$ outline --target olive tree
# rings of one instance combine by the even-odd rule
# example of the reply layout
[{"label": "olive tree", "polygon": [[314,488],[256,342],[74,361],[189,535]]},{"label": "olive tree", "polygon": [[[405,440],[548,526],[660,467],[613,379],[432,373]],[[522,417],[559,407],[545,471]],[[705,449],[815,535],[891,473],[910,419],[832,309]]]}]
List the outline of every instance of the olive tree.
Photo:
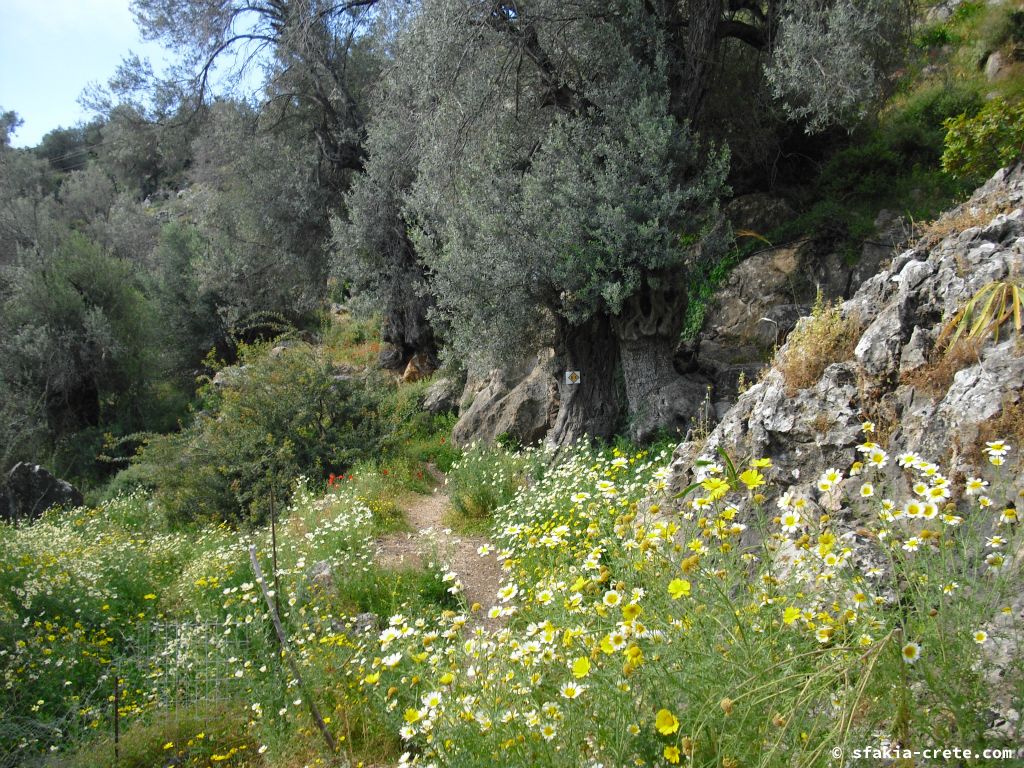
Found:
[{"label": "olive tree", "polygon": [[[399,223],[392,230],[410,232],[436,298],[435,317],[454,355],[480,367],[531,351],[546,336],[557,348],[564,368],[583,370],[583,385],[562,388],[562,406],[552,439],[560,443],[584,434],[608,435],[619,420],[614,373],[621,368],[632,435],[645,439],[659,427],[681,425],[692,415],[703,392],[676,373],[671,360],[685,308],[688,265],[717,257],[729,239],[716,205],[727,192],[728,148],[711,138],[729,133],[703,121],[706,97],[732,85],[720,79],[722,53],[746,49],[790,118],[811,130],[852,118],[881,90],[905,26],[905,0],[770,0],[594,1],[474,2],[424,0],[400,36],[386,97],[394,103],[378,112],[369,139],[371,166],[403,170],[366,176],[366,182]],[[822,35],[838,44],[836,56],[819,54]],[[741,101],[750,95],[737,91],[724,97]],[[374,140],[385,135],[408,137],[405,141]]]}]

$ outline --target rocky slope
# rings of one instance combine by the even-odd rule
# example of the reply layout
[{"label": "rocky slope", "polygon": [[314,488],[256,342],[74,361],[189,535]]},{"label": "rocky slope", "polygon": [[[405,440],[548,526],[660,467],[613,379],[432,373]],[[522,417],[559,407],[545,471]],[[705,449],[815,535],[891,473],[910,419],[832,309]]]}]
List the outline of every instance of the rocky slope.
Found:
[{"label": "rocky slope", "polygon": [[886,445],[891,454],[913,450],[964,476],[978,463],[978,440],[1004,436],[1019,450],[1024,439],[1024,343],[1010,332],[973,347],[964,344],[952,357],[938,353],[935,345],[948,320],[987,282],[1024,275],[1024,167],[999,172],[962,205],[942,217],[915,246],[896,255],[889,266],[868,279],[841,307],[842,319],[862,329],[852,357],[829,364],[813,384],[798,390],[786,381],[780,363],[786,357],[821,353],[798,348],[794,336],[782,347],[765,376],[741,395],[706,439],[685,442],[676,449],[670,485],[679,490],[692,480],[695,460],[722,447],[735,457],[771,457],[779,480],[814,498],[814,481],[827,467],[847,468],[856,459],[855,446],[862,441],[861,424],[868,419],[877,422],[877,441]]}]

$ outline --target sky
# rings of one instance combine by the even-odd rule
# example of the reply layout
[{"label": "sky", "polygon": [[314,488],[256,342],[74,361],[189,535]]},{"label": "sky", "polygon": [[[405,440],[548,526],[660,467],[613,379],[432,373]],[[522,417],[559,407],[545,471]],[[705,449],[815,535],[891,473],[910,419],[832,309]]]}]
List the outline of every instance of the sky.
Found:
[{"label": "sky", "polygon": [[13,110],[25,121],[13,136],[13,146],[35,146],[44,134],[57,127],[70,127],[92,116],[76,103],[79,96],[89,83],[105,84],[124,56],[133,51],[152,60],[156,69],[166,59],[160,45],[142,41],[129,9],[129,0],[0,0],[0,109]]}]

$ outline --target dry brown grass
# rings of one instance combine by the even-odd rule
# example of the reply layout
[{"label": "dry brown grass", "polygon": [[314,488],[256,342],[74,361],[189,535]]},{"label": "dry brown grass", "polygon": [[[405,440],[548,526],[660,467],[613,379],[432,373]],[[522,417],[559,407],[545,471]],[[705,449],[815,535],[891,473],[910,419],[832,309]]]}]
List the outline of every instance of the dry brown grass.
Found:
[{"label": "dry brown grass", "polygon": [[1011,212],[1016,207],[997,197],[993,198],[984,198],[973,203],[968,202],[936,220],[922,227],[922,246],[927,249],[932,247],[951,234],[958,233],[970,228],[987,226],[998,214]]},{"label": "dry brown grass", "polygon": [[943,397],[948,390],[956,373],[978,362],[983,341],[976,338],[961,338],[943,352],[934,352],[928,363],[910,372],[903,377],[903,383],[909,385],[933,398]]},{"label": "dry brown grass", "polygon": [[[982,450],[986,442],[1000,439],[1005,440],[1013,446],[1015,450],[1020,450],[1024,445],[1024,397],[1019,393],[1005,395],[1000,413],[993,418],[980,424],[978,428],[978,436],[973,445],[968,457],[975,466],[983,466],[987,460]],[[1011,399],[1016,394],[1017,400]]]},{"label": "dry brown grass", "polygon": [[785,381],[789,395],[816,383],[829,365],[849,359],[852,355],[860,335],[861,325],[858,318],[843,315],[838,304],[822,301],[820,295],[810,318],[801,322],[790,335],[786,345],[776,364]]},{"label": "dry brown grass", "polygon": [[834,422],[833,417],[828,413],[824,411],[819,411],[811,422],[811,426],[819,433],[823,434],[828,432],[831,428]]}]

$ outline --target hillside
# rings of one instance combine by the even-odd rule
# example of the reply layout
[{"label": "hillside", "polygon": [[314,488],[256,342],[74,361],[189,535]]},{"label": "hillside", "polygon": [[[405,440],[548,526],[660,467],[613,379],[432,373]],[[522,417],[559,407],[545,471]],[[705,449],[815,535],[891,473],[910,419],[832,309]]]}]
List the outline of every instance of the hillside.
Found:
[{"label": "hillside", "polygon": [[[575,447],[561,453],[473,446],[450,454],[442,431],[378,464],[320,483],[298,479],[273,532],[265,525],[247,531],[205,524],[169,528],[157,504],[140,491],[5,531],[2,547],[5,715],[2,735],[9,762],[65,766],[540,765],[830,765],[861,750],[946,748],[1018,751],[1024,673],[1017,643],[1024,620],[1020,572],[1022,506],[1019,420],[1013,416],[1022,381],[1019,335],[969,338],[974,357],[921,349],[978,288],[1020,268],[1021,170],[1002,172],[840,307],[821,307],[798,325],[765,377],[745,392],[706,439],[670,450]],[[251,359],[230,386],[245,392],[245,378],[288,369],[301,346]],[[911,409],[887,423],[866,408],[889,401]],[[279,606],[287,653],[280,653],[269,606]],[[443,464],[445,488],[435,488],[424,460]],[[261,585],[249,557],[251,546],[267,580]]]},{"label": "hillside", "polygon": [[166,69],[128,53],[106,83],[82,94],[90,121],[52,130],[34,147],[15,147],[19,113],[0,107],[0,768],[574,767],[833,768],[861,765],[1024,765],[1024,533],[1024,4],[1019,0],[596,0],[466,3],[461,0],[129,0],[139,35],[167,51]]}]

